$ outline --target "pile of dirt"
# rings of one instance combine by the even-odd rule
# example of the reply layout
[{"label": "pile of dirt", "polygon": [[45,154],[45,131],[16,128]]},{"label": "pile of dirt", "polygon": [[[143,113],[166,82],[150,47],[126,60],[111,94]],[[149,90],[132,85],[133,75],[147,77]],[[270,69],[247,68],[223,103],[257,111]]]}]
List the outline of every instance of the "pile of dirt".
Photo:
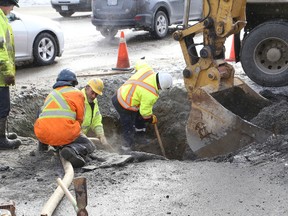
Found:
[{"label": "pile of dirt", "polygon": [[252,123],[270,131],[274,133],[275,134],[288,134],[288,118],[287,114],[288,106],[288,102],[284,100],[282,100],[282,101],[274,103],[270,106],[263,108],[261,112],[254,118],[251,121]]},{"label": "pile of dirt", "polygon": [[212,161],[223,162],[230,162],[239,163],[248,162],[249,164],[256,165],[263,163],[268,163],[272,161],[276,162],[285,163],[288,161],[288,144],[287,140],[288,136],[288,119],[287,114],[288,106],[287,97],[281,93],[279,95],[268,90],[264,90],[266,91],[260,93],[272,102],[269,106],[264,107],[258,114],[257,116],[251,119],[251,123],[256,125],[273,133],[266,141],[262,143],[258,143],[254,142],[237,151],[231,153],[227,155],[219,156],[212,159]]}]

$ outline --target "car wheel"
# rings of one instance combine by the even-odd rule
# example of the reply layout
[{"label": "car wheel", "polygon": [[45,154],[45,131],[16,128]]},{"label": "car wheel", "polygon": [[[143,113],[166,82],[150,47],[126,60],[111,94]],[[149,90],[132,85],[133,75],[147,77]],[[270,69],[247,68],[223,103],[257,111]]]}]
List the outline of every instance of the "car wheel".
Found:
[{"label": "car wheel", "polygon": [[244,70],[248,77],[256,83],[263,86],[267,86],[276,87],[283,86],[288,84],[288,41],[287,37],[288,33],[288,25],[283,22],[266,22],[253,29],[245,38],[242,42],[243,44],[241,51],[240,56],[241,63]]},{"label": "car wheel", "polygon": [[69,11],[63,12],[64,11],[58,13],[63,17],[71,17],[74,13],[74,11]]},{"label": "car wheel", "polygon": [[58,49],[57,44],[54,37],[51,34],[47,33],[40,33],[36,38],[33,45],[33,49],[34,63],[37,65],[48,65],[53,63]]},{"label": "car wheel", "polygon": [[112,38],[117,34],[118,30],[113,28],[104,28],[100,29],[100,31],[101,35],[105,37],[106,38],[110,39]]},{"label": "car wheel", "polygon": [[168,22],[169,22],[166,14],[162,11],[158,11],[155,16],[154,19],[154,29],[151,33],[151,35],[158,39],[165,38],[168,32]]}]

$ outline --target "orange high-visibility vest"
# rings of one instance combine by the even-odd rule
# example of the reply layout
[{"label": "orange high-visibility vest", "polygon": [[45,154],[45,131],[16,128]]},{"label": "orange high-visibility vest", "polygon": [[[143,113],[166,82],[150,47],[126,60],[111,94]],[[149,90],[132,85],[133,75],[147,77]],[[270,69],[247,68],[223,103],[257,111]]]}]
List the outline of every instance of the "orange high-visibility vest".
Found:
[{"label": "orange high-visibility vest", "polygon": [[145,120],[151,117],[153,113],[152,109],[157,100],[158,100],[159,96],[156,78],[156,73],[151,70],[147,68],[143,68],[145,69],[140,69],[118,89],[117,94],[117,98],[122,107],[128,110],[135,111],[135,112],[139,111],[141,115]]},{"label": "orange high-visibility vest", "polygon": [[73,87],[64,86],[66,87],[60,87],[55,89],[48,95],[42,108],[42,111],[39,116],[34,125],[34,131],[36,136],[40,142],[54,146],[59,146],[71,143],[80,135],[81,129],[81,125],[83,121],[84,115],[84,97],[80,90]]}]

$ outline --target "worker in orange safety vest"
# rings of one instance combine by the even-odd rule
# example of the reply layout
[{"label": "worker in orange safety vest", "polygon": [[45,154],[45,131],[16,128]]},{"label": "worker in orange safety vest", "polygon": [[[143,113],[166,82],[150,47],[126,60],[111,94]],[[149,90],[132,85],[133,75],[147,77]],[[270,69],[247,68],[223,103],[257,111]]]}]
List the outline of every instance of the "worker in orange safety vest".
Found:
[{"label": "worker in orange safety vest", "polygon": [[56,147],[60,152],[60,154],[65,160],[70,161],[73,167],[82,167],[86,164],[85,158],[95,150],[95,146],[81,131],[81,127],[84,117],[84,97],[81,91],[74,87],[78,84],[78,82],[75,73],[68,69],[63,69],[58,76],[56,82],[53,86],[53,90],[46,98],[38,118],[34,125],[34,131],[36,136],[41,143],[39,145],[48,145]]},{"label": "worker in orange safety vest", "polygon": [[123,153],[130,152],[134,144],[134,140],[135,130],[146,130],[146,123],[157,124],[157,117],[153,113],[153,107],[159,97],[159,90],[166,90],[172,87],[172,76],[168,73],[163,72],[159,73],[155,73],[149,65],[143,61],[139,61],[135,67],[136,73],[133,75],[118,89],[116,94],[112,98],[112,102],[120,117],[120,121],[122,129],[122,133],[124,142],[122,145],[121,149]]}]

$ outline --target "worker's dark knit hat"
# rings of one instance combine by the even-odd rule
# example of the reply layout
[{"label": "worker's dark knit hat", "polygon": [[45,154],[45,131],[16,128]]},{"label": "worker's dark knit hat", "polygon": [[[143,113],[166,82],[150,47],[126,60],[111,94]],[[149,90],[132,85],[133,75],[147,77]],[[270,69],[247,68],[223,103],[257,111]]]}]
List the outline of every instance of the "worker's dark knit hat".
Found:
[{"label": "worker's dark knit hat", "polygon": [[14,5],[18,7],[19,7],[18,2],[18,0],[0,0],[0,6],[9,6]]}]

